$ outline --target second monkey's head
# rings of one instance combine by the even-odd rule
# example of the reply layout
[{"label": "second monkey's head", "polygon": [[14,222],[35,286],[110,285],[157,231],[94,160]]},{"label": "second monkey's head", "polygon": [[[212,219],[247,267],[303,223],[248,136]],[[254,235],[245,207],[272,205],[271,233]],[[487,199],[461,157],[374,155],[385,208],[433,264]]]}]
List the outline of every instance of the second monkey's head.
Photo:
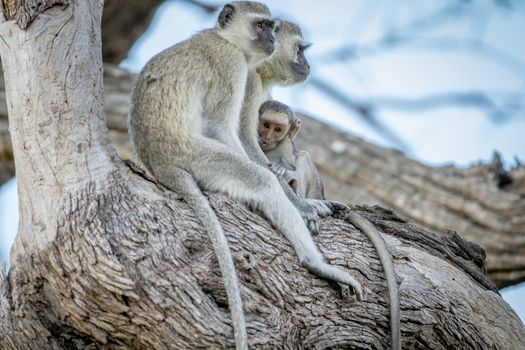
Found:
[{"label": "second monkey's head", "polygon": [[276,33],[276,49],[273,55],[268,59],[264,61],[257,67],[257,71],[265,84],[276,84],[285,86],[298,84],[304,82],[310,74],[310,66],[305,56],[305,50],[311,45],[304,40],[300,27],[293,23],[286,21],[280,21],[279,29]]}]

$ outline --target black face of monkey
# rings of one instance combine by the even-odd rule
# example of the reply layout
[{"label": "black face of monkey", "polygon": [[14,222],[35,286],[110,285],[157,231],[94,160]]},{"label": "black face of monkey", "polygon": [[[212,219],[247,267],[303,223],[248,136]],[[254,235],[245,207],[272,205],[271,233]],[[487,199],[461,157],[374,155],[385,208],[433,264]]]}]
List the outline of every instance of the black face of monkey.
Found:
[{"label": "black face of monkey", "polygon": [[295,74],[296,78],[295,82],[299,83],[305,81],[308,77],[310,73],[310,66],[303,52],[310,46],[300,43],[296,46],[296,56],[294,61],[292,64],[292,68]]},{"label": "black face of monkey", "polygon": [[275,41],[274,30],[276,29],[276,25],[274,21],[269,19],[256,19],[253,23],[253,29],[257,36],[256,43],[257,41],[257,46],[270,56],[275,50]]},{"label": "black face of monkey", "polygon": [[230,4],[226,4],[220,12],[218,20],[219,27],[232,34],[233,41],[246,53],[257,56],[261,56],[261,59],[267,59],[275,50],[275,34],[278,30],[278,26],[275,21],[271,19],[271,15],[266,5],[257,2],[247,1],[235,1]]}]

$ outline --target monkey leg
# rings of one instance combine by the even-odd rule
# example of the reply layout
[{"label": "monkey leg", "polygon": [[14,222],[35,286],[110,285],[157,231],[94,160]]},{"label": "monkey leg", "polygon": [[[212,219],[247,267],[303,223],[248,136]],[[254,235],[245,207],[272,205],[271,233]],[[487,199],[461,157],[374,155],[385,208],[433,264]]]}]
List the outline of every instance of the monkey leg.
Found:
[{"label": "monkey leg", "polygon": [[225,193],[234,199],[238,200],[259,211],[285,236],[292,245],[301,263],[311,272],[320,277],[338,282],[350,286],[360,300],[362,296],[362,289],[360,284],[346,271],[325,262],[322,255],[316,246],[300,214],[284,193],[276,177],[267,169],[254,163],[233,151],[217,141],[204,138],[200,138],[193,143],[193,155],[190,161],[186,161],[185,157],[181,157],[181,166],[187,169],[195,178],[197,182],[203,189]]},{"label": "monkey leg", "polygon": [[296,156],[296,171],[298,179],[298,189],[297,191],[298,195],[306,198],[319,199],[325,199],[324,192],[324,188],[316,166],[308,152],[304,151],[299,151]]}]

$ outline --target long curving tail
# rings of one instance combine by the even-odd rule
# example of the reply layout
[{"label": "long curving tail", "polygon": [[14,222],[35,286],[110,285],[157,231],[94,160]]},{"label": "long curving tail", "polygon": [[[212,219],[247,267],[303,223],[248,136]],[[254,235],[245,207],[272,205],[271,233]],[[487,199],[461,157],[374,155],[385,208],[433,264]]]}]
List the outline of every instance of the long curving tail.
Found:
[{"label": "long curving tail", "polygon": [[246,327],[241,298],[239,285],[235,268],[228,243],[225,237],[224,233],[215,213],[210,206],[207,199],[202,193],[191,174],[182,169],[178,169],[174,174],[171,168],[171,174],[169,179],[163,178],[159,178],[160,182],[165,184],[182,196],[183,200],[194,210],[198,218],[206,230],[214,248],[225,284],[232,319],[237,350],[247,350],[247,338]]},{"label": "long curving tail", "polygon": [[351,210],[347,210],[344,217],[345,220],[351,223],[364,232],[367,237],[371,240],[377,252],[385,273],[389,292],[390,314],[391,340],[392,350],[401,350],[400,316],[400,312],[398,288],[394,270],[392,257],[388,251],[384,240],[375,227],[371,223],[371,222]]}]

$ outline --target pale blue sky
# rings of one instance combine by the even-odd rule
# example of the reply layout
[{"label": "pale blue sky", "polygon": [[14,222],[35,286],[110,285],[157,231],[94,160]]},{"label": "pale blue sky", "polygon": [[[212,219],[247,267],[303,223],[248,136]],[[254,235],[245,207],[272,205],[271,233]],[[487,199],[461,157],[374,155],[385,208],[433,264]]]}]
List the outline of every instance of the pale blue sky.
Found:
[{"label": "pale blue sky", "polygon": [[[492,1],[474,2],[483,4],[470,11],[466,19],[452,20],[428,30],[414,33],[420,39],[398,49],[364,55],[359,59],[346,62],[329,62],[325,58],[329,51],[348,44],[372,45],[387,31],[399,27],[424,14],[430,15],[437,9],[455,1],[384,0],[338,1],[333,0],[313,1],[266,1],[274,14],[300,23],[308,38],[314,45],[307,54],[312,65],[312,77],[321,77],[353,98],[372,99],[387,96],[414,98],[447,91],[464,92],[481,90],[503,94],[510,91],[525,94],[525,40],[521,37],[525,31],[525,7],[522,2],[518,11],[514,12],[493,8]],[[428,164],[452,163],[466,165],[474,161],[489,159],[494,149],[500,151],[508,163],[516,156],[525,160],[525,116],[523,112],[504,123],[496,123],[475,109],[448,107],[419,113],[412,113],[384,110],[379,113],[380,120],[398,135],[407,145],[406,154]],[[137,72],[151,56],[198,31],[214,24],[214,17],[206,14],[194,6],[183,2],[169,1],[161,6],[150,29],[133,49],[123,66]],[[380,145],[394,146],[351,112],[322,94],[307,82],[303,86],[273,91],[275,98]],[[0,189],[0,258],[5,257],[17,228],[16,185],[12,182]],[[441,47],[438,51],[432,44],[427,44],[429,37],[434,44],[443,38],[469,39],[482,40],[493,48],[489,55],[481,56],[460,48]],[[525,321],[525,285],[504,290],[503,295]],[[501,60],[505,60],[508,64],[500,65]]]}]

